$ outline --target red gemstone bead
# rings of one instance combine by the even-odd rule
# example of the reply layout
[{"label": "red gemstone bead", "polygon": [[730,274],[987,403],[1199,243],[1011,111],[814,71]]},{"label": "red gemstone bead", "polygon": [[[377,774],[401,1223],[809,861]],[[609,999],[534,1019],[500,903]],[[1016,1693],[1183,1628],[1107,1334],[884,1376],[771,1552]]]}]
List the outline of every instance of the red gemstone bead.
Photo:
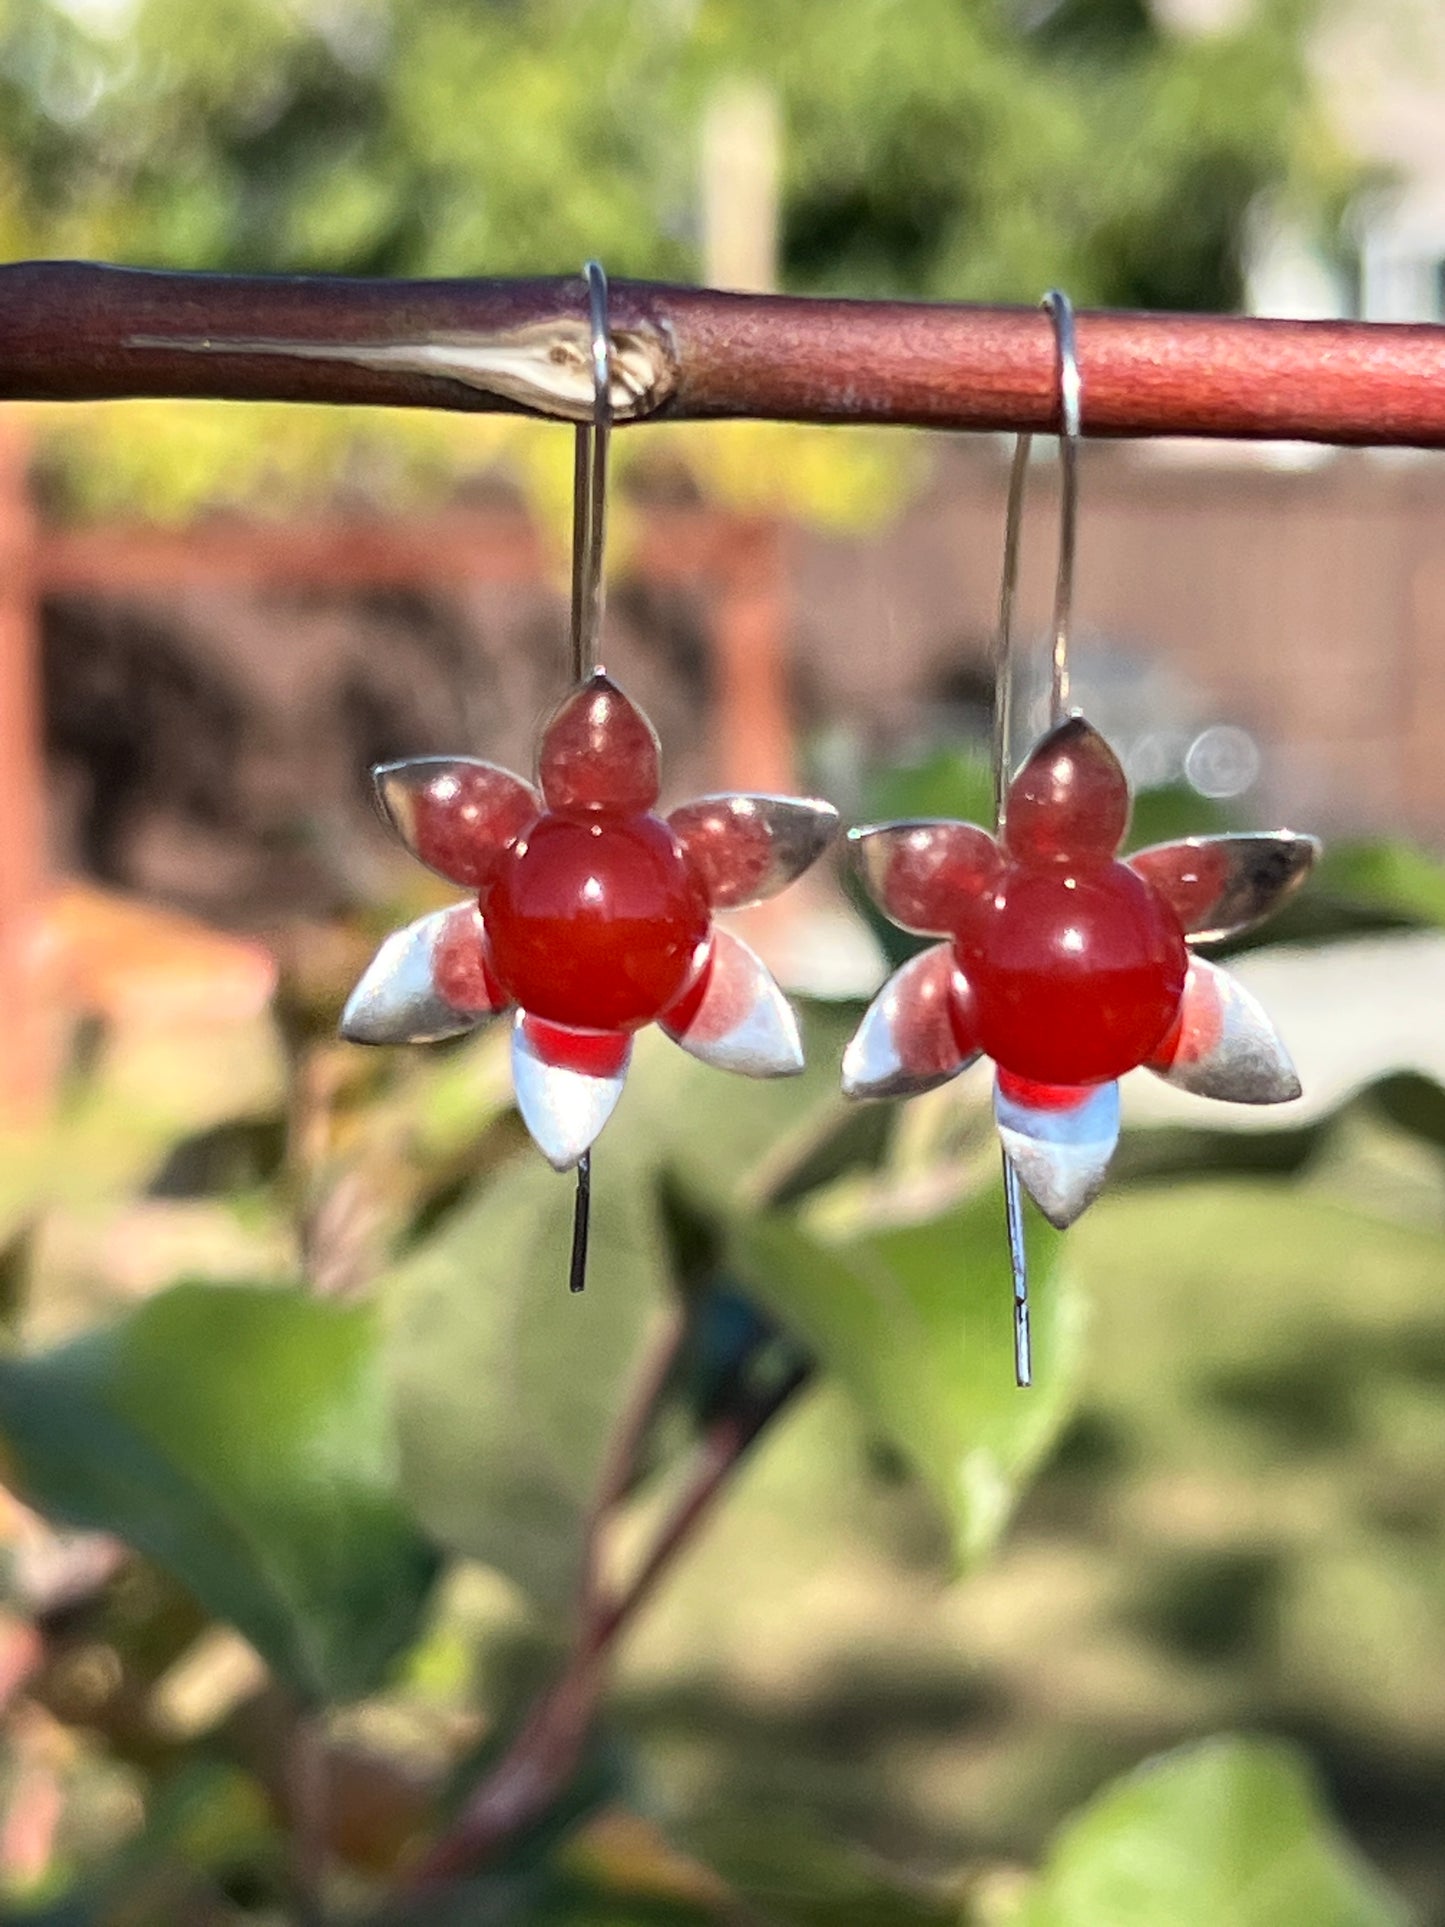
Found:
[{"label": "red gemstone bead", "polygon": [[999,1069],[997,1079],[999,1091],[1015,1103],[1037,1111],[1060,1112],[1075,1110],[1088,1101],[1092,1093],[1088,1086],[1046,1084]]},{"label": "red gemstone bead", "polygon": [[1224,1034],[1225,1018],[1216,977],[1207,971],[1192,967],[1175,1020],[1151,1052],[1149,1060],[1152,1066],[1165,1069],[1199,1064],[1208,1058],[1218,1046]]},{"label": "red gemstone bead", "polygon": [[1082,717],[1074,716],[1057,725],[1034,749],[1009,788],[1004,837],[1009,852],[1024,862],[1070,858],[1082,861],[1105,860],[1116,854],[1128,825],[1130,799],[1126,776],[1108,744]]},{"label": "red gemstone bead", "polygon": [[1148,886],[1121,863],[1077,864],[1010,865],[992,889],[962,906],[954,949],[972,991],[982,1047],[1001,1069],[1046,1085],[1086,1084],[1111,1079],[1145,1061],[1178,1013],[1189,961],[1178,920]]},{"label": "red gemstone bead", "polygon": [[574,1029],[557,1025],[527,1014],[522,1020],[531,1047],[546,1064],[596,1078],[613,1078],[625,1069],[631,1047],[629,1038],[623,1034]]},{"label": "red gemstone bead", "polygon": [[705,894],[668,825],[653,815],[590,817],[547,814],[510,848],[496,871],[485,907],[488,954],[494,976],[522,1010],[559,1024],[594,1030],[633,1030],[657,1017],[684,992],[701,963],[711,915]]},{"label": "red gemstone bead", "polygon": [[587,810],[626,815],[650,811],[660,795],[660,761],[658,739],[644,713],[600,670],[565,700],[545,728],[539,756],[539,778],[546,802],[552,810]]},{"label": "red gemstone bead", "polygon": [[447,917],[434,947],[432,959],[433,980],[442,997],[457,1010],[485,1013],[504,1007],[507,998],[487,968],[482,922],[474,905],[460,905]]},{"label": "red gemstone bead", "polygon": [[511,773],[485,764],[471,764],[459,761],[440,770],[430,781],[390,805],[403,831],[424,863],[450,880],[484,892],[503,848],[540,814],[541,803],[535,792]]},{"label": "red gemstone bead", "polygon": [[715,907],[729,907],[750,903],[764,890],[774,861],[773,838],[766,818],[746,813],[746,798],[721,797],[697,801],[674,814],[671,820]]}]

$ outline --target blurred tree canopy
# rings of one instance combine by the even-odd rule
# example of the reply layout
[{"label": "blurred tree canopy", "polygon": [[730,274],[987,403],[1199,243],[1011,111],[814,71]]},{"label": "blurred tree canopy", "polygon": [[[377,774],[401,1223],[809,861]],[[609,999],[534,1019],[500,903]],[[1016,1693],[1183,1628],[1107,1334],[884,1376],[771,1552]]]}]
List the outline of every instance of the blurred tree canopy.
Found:
[{"label": "blurred tree canopy", "polygon": [[1240,227],[1256,194],[1281,191],[1324,209],[1344,182],[1339,155],[1314,107],[1305,57],[1313,0],[1256,0],[1227,31],[1180,33],[1141,0],[798,0],[781,17],[769,0],[137,0],[9,0],[0,32],[0,233],[9,255],[73,253],[175,268],[432,276],[552,271],[597,252],[620,274],[694,277],[698,117],[712,88],[728,76],[757,76],[777,91],[785,132],[782,280],[803,291],[1029,300],[1050,280],[1066,281],[1079,301],[1220,308],[1238,300]]},{"label": "blurred tree canopy", "polygon": [[878,296],[1029,300],[1055,282],[1086,303],[1217,309],[1238,303],[1246,217],[1262,194],[1327,227],[1354,178],[1314,102],[1306,51],[1319,0],[1258,0],[1222,31],[1182,33],[1143,0],[793,0],[781,17],[774,0],[5,0],[0,6],[0,245],[9,256],[80,255],[168,268],[389,275],[514,274],[566,270],[595,253],[617,274],[697,278],[699,127],[708,99],[724,81],[749,77],[776,91],[783,134],[780,277],[787,288]]}]

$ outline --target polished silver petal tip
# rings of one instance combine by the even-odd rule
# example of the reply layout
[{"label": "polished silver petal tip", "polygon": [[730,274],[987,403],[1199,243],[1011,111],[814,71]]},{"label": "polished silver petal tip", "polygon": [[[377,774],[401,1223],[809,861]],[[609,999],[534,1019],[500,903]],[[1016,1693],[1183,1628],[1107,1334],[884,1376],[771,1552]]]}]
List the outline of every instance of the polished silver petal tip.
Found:
[{"label": "polished silver petal tip", "polygon": [[[555,1026],[542,1025],[518,1011],[512,1033],[512,1069],[518,1109],[527,1128],[543,1154],[559,1172],[573,1168],[598,1137],[621,1096],[631,1052],[630,1039],[618,1040],[616,1063],[601,1074],[555,1061],[558,1051],[550,1046],[565,1042],[568,1033]],[[595,1042],[589,1037],[582,1048]]]},{"label": "polished silver petal tip", "polygon": [[995,1088],[995,1116],[1006,1155],[1044,1216],[1060,1230],[1072,1224],[1100,1193],[1118,1138],[1120,1113],[1118,1085],[1114,1082],[1057,1093],[1058,1102],[1029,1102],[1007,1090],[1000,1079]]},{"label": "polished silver petal tip", "polygon": [[715,927],[711,935],[710,952],[700,1003],[689,997],[684,1004],[685,1019],[675,1023],[664,1017],[659,1026],[683,1048],[708,1065],[758,1078],[796,1075],[804,1069],[803,1047],[796,1014],[766,966],[747,945],[729,931]]},{"label": "polished silver petal tip", "polygon": [[978,1050],[965,1050],[958,1040],[968,993],[946,942],[922,952],[895,972],[873,1001],[845,1051],[842,1062],[842,1089],[846,1096],[860,1100],[915,1096],[947,1082],[978,1057]]},{"label": "polished silver petal tip", "polygon": [[672,811],[667,821],[703,877],[712,906],[723,909],[741,908],[776,895],[816,862],[838,831],[839,815],[832,805],[819,799],[743,793],[703,796]]},{"label": "polished silver petal tip", "polygon": [[1265,921],[1301,886],[1323,847],[1315,837],[1285,831],[1196,837],[1148,847],[1133,854],[1126,860],[1173,908],[1190,942],[1209,942],[1237,936]]},{"label": "polished silver petal tip", "polygon": [[1191,1093],[1224,1101],[1256,1105],[1281,1104],[1301,1096],[1300,1082],[1290,1057],[1262,1006],[1229,971],[1197,955],[1191,959],[1178,1021],[1158,1054],[1147,1066],[1167,1082]]},{"label": "polished silver petal tip", "polygon": [[[475,903],[470,900],[426,915],[386,938],[345,1004],[339,1027],[342,1038],[358,1044],[383,1045],[431,1042],[466,1033],[505,1004],[498,994],[480,988],[485,973],[480,962],[481,924]],[[438,946],[445,938],[476,946],[477,966],[468,973],[477,987],[476,1002],[463,1005],[443,992],[436,980]]]}]

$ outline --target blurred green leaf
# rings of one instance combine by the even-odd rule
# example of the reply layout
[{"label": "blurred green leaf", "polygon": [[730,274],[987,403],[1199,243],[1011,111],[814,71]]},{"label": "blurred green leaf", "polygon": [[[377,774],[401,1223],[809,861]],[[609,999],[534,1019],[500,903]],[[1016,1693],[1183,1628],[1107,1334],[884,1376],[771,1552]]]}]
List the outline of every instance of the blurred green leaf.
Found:
[{"label": "blurred green leaf", "polygon": [[1355,1855],[1322,1808],[1312,1780],[1296,1754],[1282,1746],[1255,1740],[1217,1739],[1151,1761],[1108,1787],[1066,1826],[1037,1885],[1010,1927],[1234,1927],[1403,1927],[1405,1910]]},{"label": "blurred green leaf", "polygon": [[400,1501],[394,1424],[371,1312],[276,1290],[183,1284],[143,1304],[118,1323],[32,1358],[0,1360],[0,1433],[22,1490],[41,1510],[68,1524],[115,1533],[171,1570],[213,1613],[237,1626],[282,1678],[308,1701],[350,1699],[370,1690],[415,1633],[438,1563]]},{"label": "blurred green leaf", "polygon": [[875,771],[865,786],[863,816],[870,821],[935,817],[954,818],[988,826],[992,824],[994,809],[993,784],[987,752],[951,748],[938,751],[923,760]]},{"label": "blurred green leaf", "polygon": [[1372,1087],[1368,1095],[1385,1118],[1413,1135],[1441,1147],[1445,1147],[1445,1086],[1423,1073],[1403,1070],[1389,1074]]},{"label": "blurred green leaf", "polygon": [[1413,845],[1399,839],[1356,840],[1327,848],[1316,871],[1312,889],[1317,896],[1333,898],[1368,911],[1381,912],[1406,923],[1445,926],[1445,865]]},{"label": "blurred green leaf", "polygon": [[655,1029],[638,1037],[627,1095],[604,1144],[618,1143],[649,1164],[670,1169],[687,1185],[717,1198],[737,1197],[740,1187],[793,1190],[793,1180],[814,1166],[814,1182],[827,1173],[827,1146],[841,1137],[858,1146],[860,1120],[866,1131],[888,1122],[885,1113],[850,1103],[840,1095],[837,1065],[862,1011],[858,1004],[797,999],[807,1065],[801,1075],[763,1080],[724,1075],[682,1051]]},{"label": "blurred green leaf", "polygon": [[927,1222],[875,1230],[838,1244],[824,1244],[781,1214],[741,1220],[732,1228],[732,1262],[752,1293],[802,1338],[824,1367],[837,1373],[870,1423],[899,1449],[928,1484],[950,1522],[960,1563],[979,1559],[1003,1529],[1021,1486],[1072,1407],[1081,1327],[1081,1301],[1058,1262],[1058,1235],[1034,1219],[1030,1239],[1036,1382],[1028,1392],[1015,1387],[1012,1351],[1012,1292],[1001,1199],[991,1192]]},{"label": "blurred green leaf", "polygon": [[592,1231],[587,1290],[575,1297],[567,1289],[573,1186],[529,1153],[507,1163],[474,1201],[449,1214],[441,1230],[397,1267],[388,1285],[389,1348],[399,1395],[404,1478],[419,1514],[445,1545],[493,1564],[542,1604],[562,1608],[575,1582],[585,1513],[607,1438],[627,1397],[638,1346],[665,1304],[666,1258],[648,1171],[609,1135],[595,1153]]},{"label": "blurred green leaf", "polygon": [[1125,848],[1131,850],[1181,838],[1224,833],[1239,826],[1236,815],[1224,805],[1199,793],[1184,783],[1171,783],[1137,791],[1134,796]]},{"label": "blurred green leaf", "polygon": [[209,1880],[243,1867],[281,1867],[283,1854],[279,1820],[258,1781],[239,1769],[214,1758],[190,1758],[151,1788],[143,1827],[98,1868],[84,1874],[77,1888],[56,1908],[5,1915],[30,1927],[136,1927],[139,1922],[198,1919]]}]

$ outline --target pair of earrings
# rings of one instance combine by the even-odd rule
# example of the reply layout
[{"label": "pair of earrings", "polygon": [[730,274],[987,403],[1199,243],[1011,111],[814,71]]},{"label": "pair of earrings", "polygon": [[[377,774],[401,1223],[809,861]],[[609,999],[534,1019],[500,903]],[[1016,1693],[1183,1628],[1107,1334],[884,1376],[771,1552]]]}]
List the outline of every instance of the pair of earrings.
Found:
[{"label": "pair of earrings", "polygon": [[[1009,781],[1012,619],[1029,436],[1019,437],[1009,489],[997,670],[994,832],[952,820],[891,823],[849,833],[871,894],[901,928],[940,939],[895,972],[876,997],[843,1056],[843,1090],[854,1098],[906,1097],[943,1084],[984,1054],[993,1060],[1014,1293],[1017,1380],[1031,1379],[1021,1186],[1056,1226],[1069,1225],[1098,1194],[1119,1133],[1118,1077],[1141,1064],[1196,1094],[1252,1103],[1283,1102],[1300,1092],[1291,1063],[1263,1010],[1236,980],[1186,947],[1252,928],[1303,880],[1319,846],[1289,832],[1183,839],[1118,860],[1131,806],[1126,776],[1104,739],[1068,705],[1068,647],[1081,387],[1068,300],[1046,296],[1058,352],[1063,490],[1049,729]],[[537,787],[489,763],[462,757],[413,758],[373,772],[384,813],[414,856],[470,894],[387,938],[347,1002],[341,1034],[368,1045],[437,1041],[513,1007],[512,1062],[518,1110],[554,1167],[578,1172],[571,1289],[584,1284],[592,1145],[620,1097],[635,1032],[652,1021],[702,1062],[755,1077],[794,1074],[804,1066],[796,1017],[764,963],[713,915],[772,897],[812,865],[835,835],[838,812],[819,800],[736,794],[708,796],[659,817],[659,744],[648,720],[598,665],[612,376],[605,274],[587,264],[594,411],[576,430],[572,612],[573,689],[542,731]]]}]

